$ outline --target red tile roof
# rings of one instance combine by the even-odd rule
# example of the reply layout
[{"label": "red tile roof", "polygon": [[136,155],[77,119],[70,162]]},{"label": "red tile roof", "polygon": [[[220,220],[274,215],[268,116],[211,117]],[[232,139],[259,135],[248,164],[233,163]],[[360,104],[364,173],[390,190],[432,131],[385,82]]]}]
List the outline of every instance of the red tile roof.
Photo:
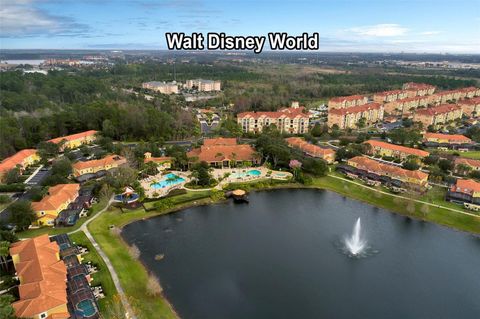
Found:
[{"label": "red tile roof", "polygon": [[404,92],[406,91],[400,90],[388,90],[390,91],[385,91],[373,94],[375,95],[373,96],[386,96],[390,95],[399,94]]},{"label": "red tile roof", "polygon": [[74,201],[78,196],[78,192],[80,188],[80,184],[58,184],[58,185],[50,187],[47,195],[38,202],[32,202],[32,207],[34,211],[38,211],[57,210],[63,204],[68,201]]},{"label": "red tile roof", "polygon": [[366,98],[365,97],[364,95],[352,95],[350,96],[344,96],[332,98],[328,101],[331,102],[335,102],[352,101],[362,99]]},{"label": "red tile roof", "polygon": [[462,104],[469,105],[476,105],[480,104],[480,95],[479,97],[475,97],[470,99],[462,99],[458,101],[458,104],[464,105]]},{"label": "red tile roof", "polygon": [[449,142],[453,142],[470,143],[471,139],[463,135],[455,134],[448,134],[434,133],[430,133],[428,132],[424,134],[424,139],[428,140],[429,139],[445,139],[449,141]]},{"label": "red tile roof", "polygon": [[[16,317],[28,317],[30,318],[54,308],[67,304],[67,271],[64,262],[59,259],[59,248],[57,242],[50,242],[47,234],[14,243],[10,247],[10,255],[18,255],[18,261],[15,265],[16,272],[21,280],[19,287],[20,300],[12,304]],[[69,318],[68,313],[64,316],[58,318]]]},{"label": "red tile roof", "polygon": [[287,143],[290,147],[294,147],[298,148],[309,155],[315,157],[320,157],[322,158],[326,156],[331,154],[335,154],[335,151],[333,149],[323,148],[319,146],[311,144],[307,142],[303,139],[298,137],[291,137],[285,139]]},{"label": "red tile roof", "polygon": [[471,195],[475,192],[480,192],[480,183],[477,182],[473,180],[467,179],[457,179],[456,184],[451,186],[451,191],[456,192],[465,193]]},{"label": "red tile roof", "polygon": [[222,145],[206,146],[204,145],[199,148],[194,149],[187,153],[187,157],[191,159],[194,158],[198,158],[199,161],[212,162],[219,162],[227,160],[246,161],[254,161],[258,159],[254,149],[249,145]]},{"label": "red tile roof", "polygon": [[309,118],[308,114],[303,113],[304,108],[302,107],[295,108],[291,107],[292,108],[283,108],[278,111],[274,112],[247,112],[239,113],[236,118],[244,118],[248,117],[251,118],[255,118],[257,119],[261,117],[276,118],[282,118],[280,117],[288,118],[292,119],[297,117],[304,118]]},{"label": "red tile roof", "polygon": [[14,168],[18,165],[22,165],[22,162],[28,157],[37,153],[38,152],[34,149],[24,149],[9,157],[4,159],[0,164],[0,173],[2,173],[10,170]]},{"label": "red tile roof", "polygon": [[115,163],[117,163],[117,165],[121,165],[127,163],[127,161],[124,157],[117,155],[113,154],[115,155],[110,155],[102,159],[93,160],[87,161],[83,161],[85,162],[80,161],[72,165],[72,167],[74,171],[78,170],[82,170],[87,168],[106,167],[107,165],[111,165]]},{"label": "red tile roof", "polygon": [[410,171],[396,166],[381,163],[369,158],[362,156],[357,156],[350,159],[349,158],[348,163],[355,163],[357,168],[378,174],[400,179],[407,179],[405,178],[415,179],[420,181],[428,179],[428,174],[425,173],[419,170]]},{"label": "red tile roof", "polygon": [[358,113],[370,110],[378,110],[382,108],[382,104],[378,103],[367,103],[369,104],[365,104],[351,107],[347,108],[335,109],[331,109],[330,108],[329,113],[339,115],[343,115],[355,113]]},{"label": "red tile roof", "polygon": [[462,108],[458,105],[452,104],[443,104],[438,106],[424,109],[417,109],[416,114],[421,115],[433,116],[434,115],[448,113]]},{"label": "red tile roof", "polygon": [[403,153],[417,156],[421,157],[425,157],[429,155],[429,152],[418,149],[403,146],[389,143],[376,140],[369,140],[363,143],[369,143],[372,147],[377,147],[390,150],[397,151]]},{"label": "red tile roof", "polygon": [[98,132],[94,130],[90,130],[88,131],[87,131],[70,135],[61,137],[53,138],[55,139],[48,140],[48,142],[55,143],[55,144],[59,143],[64,140],[69,141],[86,138],[88,136],[92,136],[96,134]]},{"label": "red tile roof", "polygon": [[144,159],[144,163],[153,162],[158,163],[162,163],[166,162],[173,161],[173,157],[149,157]]},{"label": "red tile roof", "polygon": [[207,146],[222,145],[236,145],[237,143],[237,142],[236,138],[226,138],[220,137],[218,138],[204,139],[203,145]]},{"label": "red tile roof", "polygon": [[455,165],[463,164],[469,166],[473,167],[475,168],[480,167],[480,160],[471,159],[469,158],[457,157],[455,160]]}]

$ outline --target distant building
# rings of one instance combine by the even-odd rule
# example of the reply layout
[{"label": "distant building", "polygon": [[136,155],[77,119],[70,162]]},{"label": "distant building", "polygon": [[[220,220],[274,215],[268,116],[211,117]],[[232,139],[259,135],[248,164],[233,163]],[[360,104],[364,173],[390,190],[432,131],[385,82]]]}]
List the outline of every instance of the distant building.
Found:
[{"label": "distant building", "polygon": [[51,318],[66,319],[71,317],[67,305],[67,269],[59,254],[60,250],[58,244],[49,240],[49,236],[46,234],[36,237],[16,242],[11,245],[10,252],[20,284],[18,287],[20,299],[12,304],[15,312],[15,316],[21,318]]},{"label": "distant building", "polygon": [[403,90],[414,91],[415,93],[414,97],[415,96],[420,96],[431,95],[435,93],[436,87],[432,85],[422,83],[408,82],[403,85]]},{"label": "distant building", "polygon": [[447,193],[447,200],[456,202],[465,203],[471,203],[476,205],[480,205],[480,183],[473,180],[467,179],[457,179],[455,184],[450,187]]},{"label": "distant building", "polygon": [[469,158],[457,157],[454,162],[456,170],[457,170],[459,165],[463,165],[469,167],[470,167],[470,169],[475,171],[480,170],[480,160],[470,159]]},{"label": "distant building", "polygon": [[284,139],[290,147],[299,149],[308,156],[325,160],[329,165],[335,161],[335,153],[336,153],[333,149],[325,148],[306,142],[303,138],[295,137],[291,137]]},{"label": "distant building", "polygon": [[237,115],[237,122],[241,127],[243,132],[248,133],[261,133],[266,126],[275,125],[280,132],[292,134],[303,134],[308,132],[309,126],[309,115],[303,112],[305,108],[296,105],[292,107],[280,109],[279,111],[273,112],[244,112]]},{"label": "distant building", "polygon": [[35,225],[40,226],[46,225],[49,226],[53,226],[56,218],[61,211],[68,208],[69,204],[75,201],[79,195],[80,184],[59,184],[48,189],[48,194],[38,202],[32,202],[32,208],[36,215]]},{"label": "distant building", "polygon": [[221,89],[221,81],[217,81],[201,79],[195,79],[191,80],[187,80],[186,83],[185,87],[188,89],[195,89],[202,92],[220,91]]},{"label": "distant building", "polygon": [[399,90],[394,90],[390,91],[386,91],[378,93],[373,94],[373,101],[377,103],[383,103],[395,101],[399,99],[403,99],[409,97],[409,91]]},{"label": "distant building", "polygon": [[353,96],[348,96],[336,97],[329,100],[328,105],[329,109],[336,109],[349,108],[351,107],[363,105],[368,103],[368,99],[366,96],[360,95],[351,95]]},{"label": "distant building", "polygon": [[94,174],[100,171],[107,171],[111,169],[116,168],[127,163],[127,161],[125,158],[118,155],[109,155],[102,159],[87,161],[83,161],[85,162],[80,161],[72,165],[73,171],[73,175],[76,177],[86,174]]},{"label": "distant building", "polygon": [[175,82],[168,82],[150,81],[152,82],[148,82],[142,83],[142,88],[147,89],[164,94],[178,94],[179,90],[178,89],[178,84]]},{"label": "distant building", "polygon": [[457,104],[461,107],[464,114],[471,117],[476,117],[480,116],[480,96],[468,99],[462,99],[457,102]]},{"label": "distant building", "polygon": [[368,174],[374,174],[374,175],[386,177],[390,179],[399,181],[405,184],[420,187],[426,187],[428,184],[428,174],[418,170],[411,171],[395,166],[381,163],[369,158],[361,156],[357,156],[352,158],[347,161],[347,164],[359,170],[364,171],[366,177],[368,178]]},{"label": "distant building", "polygon": [[157,169],[161,171],[161,170],[170,169],[172,165],[173,159],[172,157],[152,157],[152,155],[150,152],[146,152],[145,154],[144,152],[144,163],[153,162],[157,164]]},{"label": "distant building", "polygon": [[98,132],[94,130],[90,130],[83,132],[79,133],[61,137],[54,138],[47,141],[52,143],[57,144],[63,143],[60,148],[62,151],[67,148],[72,149],[78,148],[82,145],[92,144],[96,139],[96,135]]},{"label": "distant building", "polygon": [[194,149],[187,153],[187,157],[189,161],[189,165],[199,162],[206,161],[210,166],[217,167],[228,167],[240,165],[244,163],[249,163],[254,165],[260,163],[260,158],[255,151],[252,146],[245,144],[237,144],[236,139],[232,138],[218,138],[214,139],[205,139],[204,144],[199,148]]},{"label": "distant building", "polygon": [[424,134],[424,142],[436,143],[441,144],[468,144],[472,142],[472,140],[464,135],[452,134],[430,133],[429,134],[428,132]]},{"label": "distant building", "polygon": [[21,172],[29,166],[32,165],[40,160],[40,157],[35,149],[24,149],[9,157],[3,160],[0,164],[0,182],[7,172],[14,168],[19,167]]},{"label": "distant building", "polygon": [[371,145],[371,155],[375,155],[386,156],[397,158],[404,160],[409,156],[416,156],[420,158],[425,158],[423,157],[429,156],[429,152],[422,150],[389,143],[376,140],[369,140],[363,143]]},{"label": "distant building", "polygon": [[369,104],[364,104],[347,108],[329,109],[328,114],[328,121],[327,123],[329,127],[336,125],[341,129],[356,128],[360,120],[364,119],[366,127],[383,120],[384,115],[383,108],[382,104],[378,103],[367,103]]},{"label": "distant building", "polygon": [[425,129],[431,125],[435,127],[446,124],[457,119],[461,119],[463,114],[462,109],[460,106],[453,104],[443,104],[441,105],[424,109],[419,109],[414,113],[413,121],[417,122],[421,122]]}]

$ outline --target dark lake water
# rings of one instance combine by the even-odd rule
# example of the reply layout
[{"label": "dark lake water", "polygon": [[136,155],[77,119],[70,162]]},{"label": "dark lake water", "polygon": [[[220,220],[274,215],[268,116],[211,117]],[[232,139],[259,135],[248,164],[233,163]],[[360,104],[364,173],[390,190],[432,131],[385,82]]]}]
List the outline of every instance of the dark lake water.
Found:
[{"label": "dark lake water", "polygon": [[[126,226],[122,234],[128,243],[138,245],[142,262],[159,277],[166,296],[182,318],[260,319],[269,318],[373,318],[392,319],[426,318],[480,319],[480,238],[432,224],[408,219],[327,191],[309,190],[279,190],[250,194],[250,204],[237,204],[229,203],[187,209],[177,213],[136,222]],[[342,253],[339,244],[343,236],[351,233],[357,217],[361,217],[363,232],[376,254],[360,259],[351,258]],[[155,261],[156,254],[165,254],[164,260]]]}]

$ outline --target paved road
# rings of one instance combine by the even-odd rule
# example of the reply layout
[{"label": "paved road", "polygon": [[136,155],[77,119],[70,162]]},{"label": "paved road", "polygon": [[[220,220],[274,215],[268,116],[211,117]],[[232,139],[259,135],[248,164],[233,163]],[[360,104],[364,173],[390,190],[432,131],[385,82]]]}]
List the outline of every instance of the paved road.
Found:
[{"label": "paved road", "polygon": [[113,201],[113,196],[109,201],[105,208],[100,211],[87,221],[78,229],[68,233],[69,234],[75,233],[79,231],[83,231],[105,263],[109,271],[124,308],[126,311],[126,315],[125,313],[127,319],[137,319],[130,304],[120,283],[119,277],[110,261],[108,257],[94,238],[89,231],[87,226],[94,220],[100,216],[104,212],[108,209]]}]

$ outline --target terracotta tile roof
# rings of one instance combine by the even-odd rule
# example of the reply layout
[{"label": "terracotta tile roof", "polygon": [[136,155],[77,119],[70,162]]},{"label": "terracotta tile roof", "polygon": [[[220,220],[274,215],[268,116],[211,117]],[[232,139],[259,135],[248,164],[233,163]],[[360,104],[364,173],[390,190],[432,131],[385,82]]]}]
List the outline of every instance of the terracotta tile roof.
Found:
[{"label": "terracotta tile roof", "polygon": [[82,139],[86,137],[95,135],[98,132],[94,130],[90,130],[88,131],[87,131],[70,135],[56,138],[48,140],[48,142],[55,143],[55,144],[59,143],[64,140],[69,141],[77,140],[78,139]]},{"label": "terracotta tile roof", "polygon": [[296,108],[285,108],[278,110],[280,111],[272,112],[247,112],[239,113],[236,118],[253,118],[257,119],[261,117],[274,118],[276,119],[281,118],[289,118],[291,119],[299,117],[302,118],[309,118],[308,114],[303,113],[303,107],[300,107]]},{"label": "terracotta tile roof", "polygon": [[378,110],[382,108],[382,104],[378,103],[368,103],[366,104],[360,105],[347,108],[337,109],[331,109],[330,108],[329,113],[338,115],[342,115],[358,113],[370,110]]},{"label": "terracotta tile roof", "polygon": [[204,139],[203,145],[207,146],[222,145],[236,145],[237,143],[237,142],[236,138],[226,138],[220,137],[218,138]]},{"label": "terracotta tile roof", "polygon": [[458,104],[467,105],[476,105],[480,104],[480,96],[478,97],[477,97],[469,99],[462,99],[458,101]]},{"label": "terracotta tile roof", "polygon": [[424,134],[424,138],[425,140],[434,139],[448,140],[450,142],[455,142],[470,143],[471,139],[463,135],[456,134],[452,134],[430,133],[428,132]]},{"label": "terracotta tile roof", "polygon": [[421,157],[425,157],[429,155],[429,152],[422,150],[417,149],[389,143],[376,140],[369,140],[363,143],[369,143],[372,147],[378,147],[391,150],[396,151],[407,154],[414,155]]},{"label": "terracotta tile roof", "polygon": [[454,192],[467,193],[465,194],[473,195],[474,192],[480,192],[480,183],[477,182],[473,180],[467,179],[457,179],[456,184],[451,186],[450,190]]},{"label": "terracotta tile roof", "polygon": [[37,202],[32,202],[32,207],[34,211],[56,210],[64,203],[68,201],[74,201],[78,197],[78,193],[80,186],[79,184],[58,184],[60,185],[53,186],[49,188],[48,193],[41,201]]},{"label": "terracotta tile roof", "polygon": [[471,159],[469,158],[457,157],[454,162],[456,166],[457,165],[462,164],[473,167],[480,167],[480,160]]},{"label": "terracotta tile roof", "polygon": [[149,157],[144,159],[144,163],[150,162],[161,163],[162,163],[174,160],[173,159],[173,157]]},{"label": "terracotta tile roof", "polygon": [[111,165],[115,163],[117,163],[117,165],[121,165],[127,163],[127,161],[124,157],[117,155],[110,155],[102,159],[87,161],[83,161],[85,162],[80,161],[72,165],[73,170],[82,170],[88,168],[106,167],[107,165]]},{"label": "terracotta tile roof", "polygon": [[254,149],[249,145],[241,144],[243,145],[222,145],[206,146],[204,145],[199,148],[194,149],[187,153],[187,158],[192,158],[196,157],[199,161],[214,162],[220,162],[226,160],[249,161],[253,161],[257,159],[257,156]]},{"label": "terracotta tile roof", "polygon": [[373,96],[383,96],[394,95],[399,94],[404,92],[406,91],[400,90],[388,90],[390,91],[385,91],[373,94],[375,95]]},{"label": "terracotta tile roof", "polygon": [[34,149],[24,149],[9,157],[4,159],[0,164],[0,172],[5,172],[10,170],[14,168],[18,165],[22,165],[22,162],[28,157],[33,155],[37,153],[38,152]]},{"label": "terracotta tile roof", "polygon": [[421,115],[433,116],[434,115],[448,113],[454,111],[459,110],[462,108],[458,105],[452,104],[443,104],[441,105],[424,109],[417,109],[416,114]]},{"label": "terracotta tile roof", "polygon": [[[62,305],[66,305],[67,301],[66,283],[67,279],[67,272],[65,264],[59,258],[59,248],[56,242],[50,242],[47,234],[11,244],[10,255],[18,255],[18,262],[14,265],[21,282],[19,289],[20,300],[12,304],[16,317],[32,317],[41,313]],[[60,318],[69,318],[69,316],[59,317]]]},{"label": "terracotta tile roof", "polygon": [[289,137],[291,138],[286,138],[285,140],[290,147],[294,147],[298,148],[306,153],[311,156],[316,157],[323,157],[331,154],[335,154],[335,151],[331,149],[325,148],[323,148],[319,146],[311,144],[307,142],[303,139],[298,137]]},{"label": "terracotta tile roof", "polygon": [[375,173],[381,175],[389,176],[393,178],[403,180],[407,178],[419,180],[419,181],[428,179],[428,174],[425,173],[419,170],[412,171],[408,170],[395,166],[381,163],[369,158],[361,156],[356,156],[356,157],[349,159],[347,163],[357,163],[356,167],[360,169]]},{"label": "terracotta tile roof", "polygon": [[341,102],[339,103],[346,101],[352,101],[362,99],[366,98],[365,97],[364,95],[352,95],[350,96],[344,96],[332,98],[328,101],[331,102]]}]

